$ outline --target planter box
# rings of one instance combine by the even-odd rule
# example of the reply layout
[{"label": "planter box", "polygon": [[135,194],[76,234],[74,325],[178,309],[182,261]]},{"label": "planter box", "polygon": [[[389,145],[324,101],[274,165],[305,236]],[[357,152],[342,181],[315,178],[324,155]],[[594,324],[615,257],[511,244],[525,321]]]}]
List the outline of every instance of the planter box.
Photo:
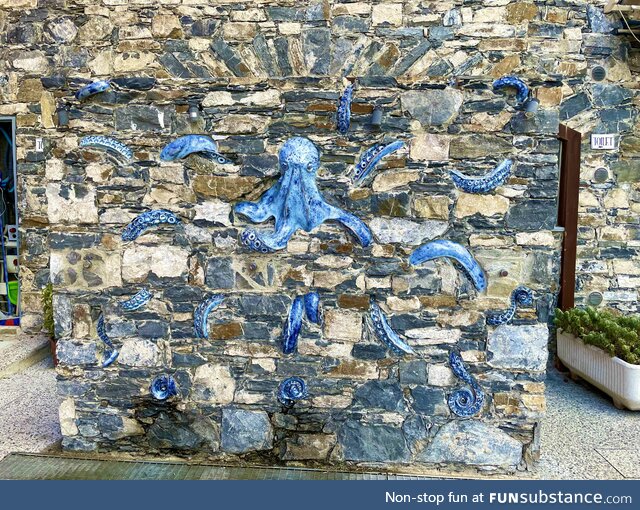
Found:
[{"label": "planter box", "polygon": [[612,397],[615,406],[620,409],[640,410],[640,365],[632,365],[616,357],[612,357],[604,351],[592,345],[585,345],[581,339],[562,331],[558,331],[557,340],[557,350],[559,358],[572,374],[576,374],[600,389]]}]

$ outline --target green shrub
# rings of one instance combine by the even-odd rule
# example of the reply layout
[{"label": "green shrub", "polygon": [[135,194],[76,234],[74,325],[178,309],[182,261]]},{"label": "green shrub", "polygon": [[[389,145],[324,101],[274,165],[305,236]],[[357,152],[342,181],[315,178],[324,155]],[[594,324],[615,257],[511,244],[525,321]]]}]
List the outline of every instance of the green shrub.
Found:
[{"label": "green shrub", "polygon": [[556,310],[555,319],[555,326],[582,339],[585,344],[593,345],[631,364],[640,365],[640,316],[622,316],[606,310],[597,310],[589,307],[584,309],[574,308],[567,311]]},{"label": "green shrub", "polygon": [[53,287],[51,283],[48,283],[44,288],[42,292],[42,301],[44,316],[44,320],[43,322],[44,328],[49,334],[50,338],[55,339],[54,327],[53,306],[52,298],[53,296]]}]

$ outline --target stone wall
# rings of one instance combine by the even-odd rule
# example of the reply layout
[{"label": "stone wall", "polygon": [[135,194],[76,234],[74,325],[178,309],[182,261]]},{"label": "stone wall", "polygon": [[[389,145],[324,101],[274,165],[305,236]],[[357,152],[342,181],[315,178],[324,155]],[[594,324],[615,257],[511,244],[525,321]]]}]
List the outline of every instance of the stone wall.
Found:
[{"label": "stone wall", "polygon": [[[369,465],[515,470],[530,468],[539,451],[539,423],[543,414],[547,326],[557,290],[559,233],[555,232],[559,122],[589,114],[630,123],[615,102],[629,102],[628,94],[605,81],[606,94],[593,95],[587,72],[590,59],[600,59],[624,75],[623,42],[588,25],[587,2],[434,1],[380,2],[313,2],[265,1],[252,4],[223,1],[25,1],[1,2],[2,55],[7,64],[0,87],[0,113],[17,115],[24,328],[40,328],[40,290],[50,278],[53,283],[65,449],[179,454],[274,463]],[[237,240],[249,223],[231,212],[236,201],[257,199],[279,176],[277,150],[291,136],[308,136],[322,151],[318,184],[328,201],[362,218],[374,232],[374,246],[362,249],[341,227],[328,222],[310,233],[296,232],[286,250],[265,255],[248,252]],[[479,295],[463,274],[442,260],[411,267],[407,256],[418,244],[441,237],[466,245],[487,272],[488,290]],[[292,298],[311,290],[320,292],[324,325],[304,324],[296,354],[282,355],[279,340]],[[160,162],[159,152],[167,142],[185,133],[213,133],[231,165],[221,166],[195,156],[177,163]],[[447,360],[453,346],[488,397],[479,413],[468,421],[451,414],[446,398],[466,384],[454,377]],[[461,193],[448,177],[451,168],[480,176],[508,156],[518,161],[509,182],[486,196]],[[364,320],[371,296],[384,307],[394,328],[409,341],[417,355],[397,358],[369,332]],[[386,159],[369,185],[354,187],[348,174],[362,151],[377,142],[404,139],[409,147]],[[524,78],[540,101],[539,111],[530,119],[490,89],[493,78],[512,73]],[[180,216],[181,226],[152,228],[131,244],[120,240],[122,229],[139,213],[163,207]],[[485,311],[505,309],[516,286],[527,285],[536,292],[535,308],[520,309],[512,325],[486,326]],[[125,166],[103,152],[78,148],[80,137],[95,134],[112,135],[134,149],[134,163]],[[193,338],[193,309],[212,291],[225,294],[225,303],[212,314],[209,340]],[[335,129],[335,109],[346,77],[358,79],[350,132],[341,137]],[[276,399],[278,384],[290,375],[304,377],[310,396],[287,411]],[[174,375],[180,393],[164,403],[150,397],[149,382],[162,372]],[[121,356],[111,367],[101,368],[104,346],[95,333],[100,314]],[[113,89],[80,104],[71,97],[82,85],[99,78],[113,78]],[[145,286],[155,295],[146,308],[125,314],[117,304]],[[66,102],[70,108],[70,128],[56,128],[55,109]],[[192,124],[185,113],[192,102],[202,105],[200,120]],[[380,130],[369,124],[375,106],[385,111]],[[35,137],[45,138],[45,153],[34,152]]]}]

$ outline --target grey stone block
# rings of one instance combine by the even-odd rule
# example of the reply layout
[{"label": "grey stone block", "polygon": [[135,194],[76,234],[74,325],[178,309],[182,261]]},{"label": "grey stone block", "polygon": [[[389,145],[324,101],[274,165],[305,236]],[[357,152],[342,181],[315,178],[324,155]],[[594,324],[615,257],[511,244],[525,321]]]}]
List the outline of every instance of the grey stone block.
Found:
[{"label": "grey stone block", "polygon": [[272,448],[273,438],[273,429],[266,412],[262,411],[250,411],[242,409],[225,408],[222,414],[222,424],[221,447],[223,451],[234,453],[243,453],[251,451],[264,450]]}]

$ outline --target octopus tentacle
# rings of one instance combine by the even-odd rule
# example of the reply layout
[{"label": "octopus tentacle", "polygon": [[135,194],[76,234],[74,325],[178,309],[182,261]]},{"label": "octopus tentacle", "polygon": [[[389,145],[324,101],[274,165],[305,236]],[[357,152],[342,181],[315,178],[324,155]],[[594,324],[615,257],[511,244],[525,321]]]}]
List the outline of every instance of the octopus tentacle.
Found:
[{"label": "octopus tentacle", "polygon": [[105,357],[102,363],[102,367],[105,368],[109,366],[117,359],[119,355],[119,351],[114,346],[112,342],[108,336],[106,332],[106,326],[104,317],[101,313],[98,319],[96,328],[98,337],[108,348],[105,352]]},{"label": "octopus tentacle", "polygon": [[509,159],[505,160],[484,176],[472,177],[468,176],[457,170],[451,170],[450,175],[456,187],[468,193],[488,193],[504,183],[508,178],[511,172],[513,161]]},{"label": "octopus tentacle", "polygon": [[354,83],[349,83],[346,87],[339,101],[337,112],[337,129],[343,135],[347,133],[350,127],[351,106],[354,88]]},{"label": "octopus tentacle", "polygon": [[356,237],[360,244],[364,247],[370,246],[373,240],[373,236],[371,231],[365,223],[354,215],[334,206],[330,206],[327,218],[337,221],[343,225]]},{"label": "octopus tentacle", "polygon": [[153,296],[151,292],[146,289],[142,289],[128,300],[120,301],[120,305],[123,310],[128,311],[134,311],[144,306]]},{"label": "octopus tentacle", "polygon": [[353,180],[356,184],[360,184],[373,170],[384,157],[404,147],[404,142],[400,140],[397,140],[388,144],[377,144],[365,151],[356,166],[354,171]]},{"label": "octopus tentacle", "polygon": [[194,313],[194,331],[196,338],[208,338],[208,318],[211,312],[219,306],[224,301],[225,297],[219,294],[213,294],[199,304]]},{"label": "octopus tentacle", "polygon": [[460,266],[471,280],[478,291],[483,292],[486,288],[487,284],[486,277],[483,270],[477,261],[469,251],[461,245],[447,240],[436,240],[425,244],[414,250],[410,256],[409,261],[412,265],[418,265],[428,260],[432,260],[436,258],[445,257],[452,259]]},{"label": "octopus tentacle", "polygon": [[506,310],[504,312],[496,313],[489,315],[486,320],[487,324],[496,326],[503,324],[509,324],[514,318],[518,305],[523,306],[531,306],[533,303],[533,291],[525,286],[519,286],[511,293],[510,303],[510,307]]},{"label": "octopus tentacle", "polygon": [[79,143],[79,147],[84,148],[90,147],[102,149],[122,157],[126,161],[130,161],[133,156],[133,151],[125,144],[113,138],[100,135],[84,136]]},{"label": "octopus tentacle", "polygon": [[411,354],[415,354],[415,351],[403,340],[399,336],[390,326],[385,315],[375,301],[371,298],[370,305],[370,312],[369,317],[374,331],[377,338],[383,343],[393,352],[398,355]]},{"label": "octopus tentacle", "polygon": [[153,380],[150,386],[150,392],[153,397],[158,400],[165,400],[177,394],[177,386],[173,376],[166,374],[161,374]]},{"label": "octopus tentacle", "polygon": [[284,354],[290,354],[296,350],[298,338],[301,330],[304,305],[304,300],[302,296],[297,296],[292,303],[283,331],[282,340],[282,349]]},{"label": "octopus tentacle", "polygon": [[235,212],[244,216],[256,223],[261,223],[275,216],[275,206],[274,199],[280,191],[281,183],[279,182],[261,196],[257,202],[241,202],[235,205]]},{"label": "octopus tentacle", "polygon": [[76,92],[75,96],[77,100],[81,101],[91,96],[104,92],[110,88],[110,82],[107,80],[99,80],[91,83],[83,87]]},{"label": "octopus tentacle", "polygon": [[320,307],[319,294],[316,292],[311,292],[304,295],[304,302],[305,314],[308,320],[316,324],[322,324],[322,311]]},{"label": "octopus tentacle", "polygon": [[449,396],[448,401],[449,407],[454,414],[465,417],[472,416],[479,412],[483,405],[485,396],[481,388],[465,367],[462,359],[459,353],[452,349],[449,358],[449,363],[455,376],[470,385],[472,389],[464,388],[455,391]]},{"label": "octopus tentacle", "polygon": [[493,90],[497,91],[507,87],[515,88],[516,92],[516,99],[518,103],[522,103],[526,102],[529,97],[530,93],[529,88],[524,81],[519,78],[515,76],[504,76],[493,81]]}]

